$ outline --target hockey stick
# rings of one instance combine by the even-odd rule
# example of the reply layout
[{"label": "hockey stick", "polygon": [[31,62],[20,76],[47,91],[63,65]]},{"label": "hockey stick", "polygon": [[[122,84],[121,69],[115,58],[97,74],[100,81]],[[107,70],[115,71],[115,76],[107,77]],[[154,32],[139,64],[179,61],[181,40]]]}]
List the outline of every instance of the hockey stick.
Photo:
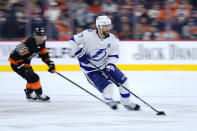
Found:
[{"label": "hockey stick", "polygon": [[111,80],[119,86],[121,86],[122,87],[134,96],[140,100],[148,106],[153,110],[158,113],[155,114],[157,115],[166,115],[164,111],[159,111],[157,110],[152,106],[139,97],[128,89],[116,81],[112,78],[107,76],[103,70],[102,70],[94,64],[88,59],[88,60],[90,63],[92,65],[100,71],[105,77],[110,79]]},{"label": "hockey stick", "polygon": [[107,103],[95,95],[90,92],[79,85],[66,77],[58,72],[56,71],[53,72],[57,74],[60,76],[73,84],[81,89],[86,92],[100,101],[105,104],[109,106],[113,109],[116,110],[116,108],[111,107],[109,103]]}]

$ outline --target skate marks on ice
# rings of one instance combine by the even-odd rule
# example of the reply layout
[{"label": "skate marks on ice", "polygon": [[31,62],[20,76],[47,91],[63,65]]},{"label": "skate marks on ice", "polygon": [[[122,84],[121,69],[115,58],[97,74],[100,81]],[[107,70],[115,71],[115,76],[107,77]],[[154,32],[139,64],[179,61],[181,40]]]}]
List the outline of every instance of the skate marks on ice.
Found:
[{"label": "skate marks on ice", "polygon": [[[196,87],[197,83],[196,78],[197,72],[132,72],[125,72],[130,81],[132,90],[159,111],[164,111],[168,116],[157,116],[155,112],[139,101],[135,99],[134,101],[140,104],[142,108],[141,111],[127,111],[121,105],[119,110],[115,111],[109,108],[109,107],[93,98],[70,83],[54,75],[50,75],[45,72],[39,72],[44,90],[51,98],[51,102],[47,103],[27,102],[23,91],[24,81],[20,78],[14,75],[14,73],[0,73],[0,76],[2,84],[0,90],[0,131],[11,131],[15,130],[24,131],[46,130],[91,131],[112,131],[135,130],[142,131],[140,130],[153,131],[186,131],[184,130],[196,131],[197,119],[197,89]],[[85,78],[81,72],[62,72],[69,78],[94,93],[101,98],[101,95],[87,83]],[[10,82],[11,78],[14,82]]]},{"label": "skate marks on ice", "polygon": [[[42,103],[28,102],[25,100],[11,100],[1,99],[0,107],[0,129],[9,129],[7,130],[16,129],[40,129],[44,129],[57,128],[61,129],[66,128],[75,129],[79,128],[86,129],[92,128],[96,130],[98,127],[101,128],[110,130],[117,129],[143,129],[152,130],[152,126],[156,126],[157,129],[162,128],[166,129],[169,125],[179,129],[187,127],[193,129],[189,126],[194,124],[197,119],[197,105],[186,105],[178,103],[162,104],[157,102],[150,104],[156,105],[156,108],[164,110],[167,114],[167,116],[156,116],[155,113],[146,106],[141,103],[142,107],[141,111],[129,111],[125,110],[122,106],[119,106],[119,110],[115,111],[111,109],[107,106],[95,100],[87,100],[87,97],[82,97],[81,101],[77,100],[70,100],[76,96],[68,96],[70,97],[65,97],[61,100],[53,100],[49,103]],[[163,98],[159,99],[163,102]]]}]

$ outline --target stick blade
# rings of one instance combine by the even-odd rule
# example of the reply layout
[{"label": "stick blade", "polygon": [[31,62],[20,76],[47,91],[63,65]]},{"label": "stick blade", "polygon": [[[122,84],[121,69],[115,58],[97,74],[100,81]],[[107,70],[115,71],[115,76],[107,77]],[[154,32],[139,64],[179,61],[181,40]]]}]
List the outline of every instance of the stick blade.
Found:
[{"label": "stick blade", "polygon": [[166,115],[164,111],[161,111],[157,112],[156,116],[157,115]]}]

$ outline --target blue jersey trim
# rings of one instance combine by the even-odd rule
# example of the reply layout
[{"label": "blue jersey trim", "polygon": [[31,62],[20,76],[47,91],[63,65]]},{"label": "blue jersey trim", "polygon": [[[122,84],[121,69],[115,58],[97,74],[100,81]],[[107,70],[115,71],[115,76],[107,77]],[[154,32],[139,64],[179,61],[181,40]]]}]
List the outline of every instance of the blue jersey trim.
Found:
[{"label": "blue jersey trim", "polygon": [[107,100],[112,100],[112,98],[109,98],[103,97]]},{"label": "blue jersey trim", "polygon": [[93,32],[92,29],[87,29],[88,32]]},{"label": "blue jersey trim", "polygon": [[71,40],[75,41],[74,37],[73,37],[69,40]]},{"label": "blue jersey trim", "polygon": [[74,54],[75,56],[81,53],[83,49],[82,48],[79,50]]},{"label": "blue jersey trim", "polygon": [[130,95],[130,93],[125,94],[121,94],[120,92],[121,97],[126,98],[128,98]]},{"label": "blue jersey trim", "polygon": [[119,56],[117,55],[110,55],[107,57],[114,57],[119,58]]}]

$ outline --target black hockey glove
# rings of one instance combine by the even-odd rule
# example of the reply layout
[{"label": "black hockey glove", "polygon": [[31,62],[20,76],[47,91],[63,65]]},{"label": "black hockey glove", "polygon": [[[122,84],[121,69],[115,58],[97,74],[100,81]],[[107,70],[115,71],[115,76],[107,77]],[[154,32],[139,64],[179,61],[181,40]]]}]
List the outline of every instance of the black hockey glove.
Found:
[{"label": "black hockey glove", "polygon": [[106,75],[110,77],[114,72],[116,67],[114,64],[110,63],[105,67],[107,68],[104,68],[104,71]]},{"label": "black hockey glove", "polygon": [[54,73],[55,69],[55,65],[53,61],[49,61],[45,63],[49,66],[49,67],[48,71],[52,73]]}]

